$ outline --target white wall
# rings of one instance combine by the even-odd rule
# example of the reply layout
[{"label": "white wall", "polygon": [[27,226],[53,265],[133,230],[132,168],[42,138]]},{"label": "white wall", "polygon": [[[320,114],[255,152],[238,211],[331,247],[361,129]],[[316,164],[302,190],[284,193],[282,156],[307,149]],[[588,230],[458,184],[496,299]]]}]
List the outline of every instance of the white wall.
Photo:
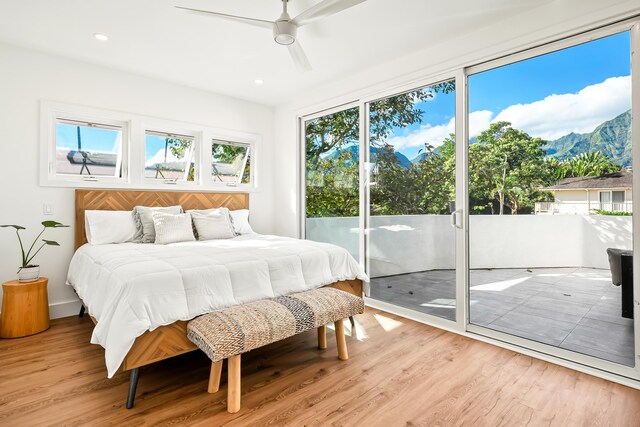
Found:
[{"label": "white wall", "polygon": [[[632,249],[632,218],[612,216],[550,215],[475,215],[470,217],[469,232],[469,252],[471,268],[522,268],[567,267],[609,268],[606,249],[610,247],[624,249]],[[455,245],[454,232],[448,215],[415,215],[411,216],[372,216],[369,232],[371,277],[375,277],[436,269],[455,269]],[[340,218],[307,218],[307,235],[309,239],[337,244],[346,248],[356,257],[358,245],[358,217]]]},{"label": "white wall", "polygon": [[[2,155],[0,159],[0,224],[20,224],[27,227],[26,238],[34,237],[39,230],[40,221],[53,219],[72,225],[74,220],[74,189],[39,187],[39,100],[49,100],[128,112],[227,129],[262,134],[259,164],[259,190],[251,195],[252,224],[258,232],[273,233],[273,130],[274,116],[272,108],[152,79],[23,49],[0,44],[0,143]],[[49,277],[49,299],[53,318],[66,315],[78,305],[64,303],[77,300],[71,288],[65,285],[68,264],[73,252],[73,228],[53,230],[46,236],[59,241],[61,248],[46,248],[37,258],[43,276]],[[7,229],[0,229],[0,282],[14,279],[20,261],[15,235]],[[55,211],[53,216],[42,216],[42,203],[53,203]]]},{"label": "white wall", "polygon": [[[279,211],[275,225],[277,234],[297,236],[299,223],[297,208],[299,201],[297,187],[297,114],[309,114],[357,100],[399,87],[413,84],[417,87],[434,81],[424,81],[431,76],[452,77],[454,70],[525,49],[629,17],[640,14],[640,3],[636,0],[582,0],[578,9],[573,3],[558,1],[549,2],[526,13],[513,17],[499,25],[481,28],[456,38],[444,40],[439,43],[426,45],[424,49],[376,67],[370,67],[360,72],[318,87],[312,92],[301,94],[294,103],[280,106],[276,109],[275,154],[281,165],[274,173],[277,184],[275,196]],[[371,55],[375,55],[375,46],[371,46]]]}]

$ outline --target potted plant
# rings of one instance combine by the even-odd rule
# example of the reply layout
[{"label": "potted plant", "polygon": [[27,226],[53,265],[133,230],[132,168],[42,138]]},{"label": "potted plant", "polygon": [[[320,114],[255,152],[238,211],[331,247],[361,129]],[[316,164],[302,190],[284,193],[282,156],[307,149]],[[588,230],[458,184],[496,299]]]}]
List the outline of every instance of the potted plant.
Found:
[{"label": "potted plant", "polygon": [[56,246],[61,246],[55,241],[42,239],[43,244],[34,251],[34,249],[40,237],[45,232],[47,228],[54,228],[69,227],[67,226],[55,221],[43,221],[41,224],[43,225],[43,229],[33,241],[30,247],[26,252],[20,235],[20,231],[26,228],[18,225],[0,225],[0,227],[10,227],[15,228],[20,247],[22,259],[22,264],[18,271],[19,281],[22,282],[30,282],[38,279],[40,270],[39,265],[34,265],[30,263],[40,251],[47,245]]}]

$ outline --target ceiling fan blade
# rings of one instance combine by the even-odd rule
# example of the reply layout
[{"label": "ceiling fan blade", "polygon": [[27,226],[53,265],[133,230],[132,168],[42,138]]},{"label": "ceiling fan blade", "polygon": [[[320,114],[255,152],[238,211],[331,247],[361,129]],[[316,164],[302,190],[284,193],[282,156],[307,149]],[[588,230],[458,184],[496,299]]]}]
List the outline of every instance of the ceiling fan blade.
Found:
[{"label": "ceiling fan blade", "polygon": [[306,25],[314,21],[334,14],[366,1],[367,0],[325,0],[308,9],[295,17],[292,21],[296,26]]},{"label": "ceiling fan blade", "polygon": [[310,63],[302,47],[298,40],[292,44],[287,46],[290,54],[296,67],[302,71],[310,71],[312,68]]},{"label": "ceiling fan blade", "polygon": [[264,20],[251,18],[221,13],[178,6],[174,6],[178,9],[190,13],[212,17],[216,17],[233,21],[246,23],[247,24],[263,28],[272,29],[275,22]]}]

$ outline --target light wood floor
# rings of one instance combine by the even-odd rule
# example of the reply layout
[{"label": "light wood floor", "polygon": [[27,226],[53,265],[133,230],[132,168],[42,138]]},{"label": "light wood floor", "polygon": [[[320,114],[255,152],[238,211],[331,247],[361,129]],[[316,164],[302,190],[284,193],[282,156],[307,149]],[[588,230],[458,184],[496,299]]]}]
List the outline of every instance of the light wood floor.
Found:
[{"label": "light wood floor", "polygon": [[92,327],[90,319],[66,318],[53,321],[51,329],[36,336],[11,340],[0,340],[0,425],[19,426],[44,425],[197,425],[209,426],[308,425],[378,426],[451,425],[492,426],[587,425],[640,426],[640,391],[629,388],[372,309],[367,309],[367,313],[356,318],[358,325],[354,336],[347,337],[350,359],[344,363],[337,359],[334,332],[328,331],[328,350],[316,349],[316,332],[312,331],[255,351],[243,356],[242,409],[234,415],[226,413],[226,380],[217,395],[207,395],[208,360],[201,352],[195,352],[142,369],[135,407],[131,411],[124,408],[128,378],[126,373],[107,380],[101,347],[88,344]]}]

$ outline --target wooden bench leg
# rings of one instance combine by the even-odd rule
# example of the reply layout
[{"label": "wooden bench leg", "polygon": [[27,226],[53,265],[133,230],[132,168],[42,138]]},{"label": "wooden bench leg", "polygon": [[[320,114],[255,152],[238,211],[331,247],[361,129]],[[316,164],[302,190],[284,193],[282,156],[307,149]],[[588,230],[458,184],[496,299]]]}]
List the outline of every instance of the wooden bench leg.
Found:
[{"label": "wooden bench leg", "polygon": [[317,331],[318,335],[318,348],[321,349],[326,349],[327,347],[326,330],[326,326],[322,326],[318,327]]},{"label": "wooden bench leg", "polygon": [[228,386],[227,409],[229,413],[235,413],[240,410],[241,392],[241,356],[238,355],[228,357]]},{"label": "wooden bench leg", "polygon": [[343,321],[342,319],[334,322],[336,337],[338,351],[338,355],[340,360],[348,360],[348,354]]},{"label": "wooden bench leg", "polygon": [[215,393],[219,390],[223,360],[221,360],[216,362],[212,362],[208,387],[208,393]]}]

